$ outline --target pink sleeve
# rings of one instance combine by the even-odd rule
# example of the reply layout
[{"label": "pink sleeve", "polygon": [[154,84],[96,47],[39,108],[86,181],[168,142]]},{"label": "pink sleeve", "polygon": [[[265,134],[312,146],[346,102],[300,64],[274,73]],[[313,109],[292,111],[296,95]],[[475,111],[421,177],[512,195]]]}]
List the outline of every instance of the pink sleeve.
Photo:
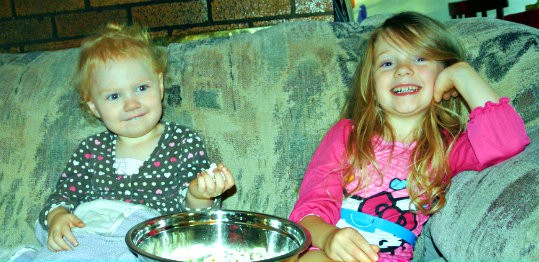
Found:
[{"label": "pink sleeve", "polygon": [[467,126],[467,130],[463,132],[456,142],[453,149],[450,154],[450,163],[453,176],[465,170],[472,170],[479,171],[503,161],[521,152],[530,142],[525,129],[524,122],[516,111],[509,103],[509,99],[505,97],[500,99],[499,103],[487,102],[484,107],[475,108],[470,115],[470,120]]},{"label": "pink sleeve", "polygon": [[335,225],[340,216],[340,209],[342,204],[343,192],[342,166],[347,140],[352,128],[352,121],[345,119],[340,121],[331,128],[326,135],[315,152],[306,170],[299,192],[299,197],[290,215],[292,221],[298,222],[307,215],[317,215],[327,222]]}]

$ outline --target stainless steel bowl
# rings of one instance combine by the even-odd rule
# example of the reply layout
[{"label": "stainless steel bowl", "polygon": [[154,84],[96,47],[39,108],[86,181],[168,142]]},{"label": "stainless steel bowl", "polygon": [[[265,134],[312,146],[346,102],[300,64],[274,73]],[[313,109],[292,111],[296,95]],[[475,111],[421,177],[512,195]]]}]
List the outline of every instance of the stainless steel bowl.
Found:
[{"label": "stainless steel bowl", "polygon": [[220,210],[212,212],[192,213],[180,213],[162,216],[142,222],[130,229],[127,234],[125,239],[128,246],[133,253],[138,256],[139,260],[150,261],[297,261],[299,254],[307,249],[311,241],[310,235],[299,225],[289,220],[261,213],[227,210]]}]

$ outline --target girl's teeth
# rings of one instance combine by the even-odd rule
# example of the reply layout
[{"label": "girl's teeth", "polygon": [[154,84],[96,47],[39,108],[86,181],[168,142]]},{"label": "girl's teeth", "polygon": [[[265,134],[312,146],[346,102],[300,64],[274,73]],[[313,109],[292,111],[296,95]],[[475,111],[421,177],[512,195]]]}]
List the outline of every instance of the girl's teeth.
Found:
[{"label": "girl's teeth", "polygon": [[398,87],[393,89],[393,92],[397,94],[404,93],[414,92],[418,90],[418,87],[414,86],[408,86],[404,87]]}]

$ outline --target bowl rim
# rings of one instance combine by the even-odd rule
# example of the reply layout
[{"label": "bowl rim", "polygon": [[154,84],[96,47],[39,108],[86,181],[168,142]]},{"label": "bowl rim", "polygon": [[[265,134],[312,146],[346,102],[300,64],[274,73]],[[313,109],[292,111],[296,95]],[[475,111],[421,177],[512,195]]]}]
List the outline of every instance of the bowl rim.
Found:
[{"label": "bowl rim", "polygon": [[187,216],[192,216],[198,214],[202,214],[210,216],[213,213],[220,213],[224,214],[231,213],[236,213],[254,216],[262,216],[278,220],[291,225],[298,229],[305,240],[302,244],[295,248],[284,254],[271,258],[272,259],[255,260],[259,262],[280,261],[298,255],[307,250],[307,249],[311,244],[312,239],[310,233],[301,225],[289,219],[280,217],[273,215],[264,213],[249,211],[222,209],[217,210],[184,212],[173,213],[159,216],[145,220],[130,228],[125,237],[125,241],[128,247],[133,254],[138,257],[141,256],[156,261],[177,262],[181,260],[176,260],[160,257],[147,252],[138,247],[134,242],[134,233],[143,228],[150,222],[162,220],[168,217],[178,216],[182,215]]}]

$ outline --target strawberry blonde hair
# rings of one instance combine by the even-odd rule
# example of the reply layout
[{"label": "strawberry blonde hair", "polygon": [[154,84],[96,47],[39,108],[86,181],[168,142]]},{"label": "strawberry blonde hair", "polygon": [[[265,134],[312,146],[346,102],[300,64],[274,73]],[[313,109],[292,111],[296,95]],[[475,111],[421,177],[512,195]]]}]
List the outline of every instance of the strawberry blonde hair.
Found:
[{"label": "strawberry blonde hair", "polygon": [[[374,152],[373,138],[380,137],[389,142],[395,142],[394,128],[385,119],[384,113],[377,104],[375,96],[373,75],[374,69],[374,49],[377,42],[380,38],[410,50],[414,50],[415,54],[427,59],[439,61],[446,67],[465,59],[465,54],[462,47],[440,22],[421,14],[413,12],[403,12],[395,15],[388,19],[374,31],[369,40],[360,65],[356,70],[350,95],[342,113],[342,117],[351,119],[353,123],[353,128],[346,147],[349,162],[344,165],[344,178],[345,188],[355,180],[360,181],[355,189],[345,193],[350,194],[366,188],[369,181],[375,181],[377,176],[383,180],[383,175],[377,165]],[[407,188],[411,201],[420,213],[433,214],[442,208],[446,204],[445,192],[451,181],[449,161],[449,153],[455,140],[465,128],[465,123],[460,113],[465,110],[463,101],[459,97],[438,103],[432,102],[422,122],[413,132],[413,139],[416,143],[410,158],[410,166],[407,181]],[[369,166],[376,170],[375,174],[367,171]]]},{"label": "strawberry blonde hair", "polygon": [[74,84],[80,98],[79,105],[83,111],[89,115],[93,116],[87,104],[90,99],[90,92],[92,85],[91,77],[96,66],[105,63],[110,60],[117,60],[127,58],[142,58],[148,60],[157,74],[165,73],[167,68],[167,61],[166,52],[164,48],[153,45],[151,37],[147,30],[137,25],[129,26],[110,23],[96,34],[85,39],[81,44],[78,65],[74,77]]}]

